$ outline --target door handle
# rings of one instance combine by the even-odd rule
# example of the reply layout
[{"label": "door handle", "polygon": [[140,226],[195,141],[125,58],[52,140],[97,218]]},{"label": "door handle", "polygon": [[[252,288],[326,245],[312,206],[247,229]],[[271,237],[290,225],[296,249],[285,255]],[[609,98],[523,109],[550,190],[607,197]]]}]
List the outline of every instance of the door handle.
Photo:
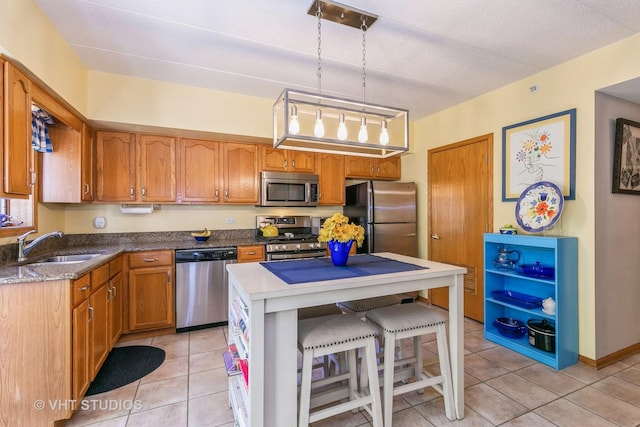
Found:
[{"label": "door handle", "polygon": [[432,234],[431,237],[434,240],[440,240],[440,236],[437,234]]}]

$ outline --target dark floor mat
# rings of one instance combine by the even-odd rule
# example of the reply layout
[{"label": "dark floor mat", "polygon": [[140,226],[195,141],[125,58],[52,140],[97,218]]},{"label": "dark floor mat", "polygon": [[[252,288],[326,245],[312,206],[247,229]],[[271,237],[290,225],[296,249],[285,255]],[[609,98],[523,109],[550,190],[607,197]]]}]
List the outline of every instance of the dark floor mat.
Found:
[{"label": "dark floor mat", "polygon": [[163,362],[165,358],[165,351],[159,348],[148,346],[124,346],[113,348],[109,354],[102,367],[91,384],[85,396],[94,395],[115,389],[131,383],[141,378],[157,369]]}]

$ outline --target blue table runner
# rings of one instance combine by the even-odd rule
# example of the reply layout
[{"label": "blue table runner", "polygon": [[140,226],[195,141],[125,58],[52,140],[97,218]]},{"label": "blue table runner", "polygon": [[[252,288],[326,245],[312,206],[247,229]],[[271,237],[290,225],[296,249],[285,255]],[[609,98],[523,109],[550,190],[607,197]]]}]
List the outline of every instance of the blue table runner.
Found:
[{"label": "blue table runner", "polygon": [[330,257],[271,262],[261,262],[260,264],[287,284],[297,284],[318,281],[343,279],[374,275],[420,270],[429,268],[368,254],[350,256],[346,266],[333,266]]}]

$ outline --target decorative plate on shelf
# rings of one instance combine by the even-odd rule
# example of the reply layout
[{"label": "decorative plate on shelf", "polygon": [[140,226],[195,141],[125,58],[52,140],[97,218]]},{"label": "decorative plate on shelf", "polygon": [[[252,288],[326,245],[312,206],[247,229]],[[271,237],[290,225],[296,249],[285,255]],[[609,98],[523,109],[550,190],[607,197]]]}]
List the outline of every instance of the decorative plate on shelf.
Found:
[{"label": "decorative plate on shelf", "polygon": [[530,186],[525,189],[520,196],[516,204],[515,212],[517,222],[525,231],[532,232],[539,232],[551,228],[559,219],[563,209],[564,198],[561,189],[556,185],[551,182],[545,181],[541,181]]}]

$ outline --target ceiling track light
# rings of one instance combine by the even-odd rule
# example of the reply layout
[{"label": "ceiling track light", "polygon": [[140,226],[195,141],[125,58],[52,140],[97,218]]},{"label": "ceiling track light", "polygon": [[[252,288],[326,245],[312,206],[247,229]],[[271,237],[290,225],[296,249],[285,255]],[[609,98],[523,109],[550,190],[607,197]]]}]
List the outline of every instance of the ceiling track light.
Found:
[{"label": "ceiling track light", "polygon": [[[274,134],[274,147],[295,150],[322,152],[383,158],[401,154],[408,151],[408,110],[366,102],[366,33],[378,17],[369,13],[327,0],[314,0],[309,8],[308,14],[318,17],[317,29],[318,39],[318,63],[317,68],[318,92],[314,93],[286,88],[276,101],[273,108]],[[322,18],[362,30],[362,97],[359,101],[322,94]],[[378,141],[369,141],[369,132],[377,133],[379,128]]]}]

